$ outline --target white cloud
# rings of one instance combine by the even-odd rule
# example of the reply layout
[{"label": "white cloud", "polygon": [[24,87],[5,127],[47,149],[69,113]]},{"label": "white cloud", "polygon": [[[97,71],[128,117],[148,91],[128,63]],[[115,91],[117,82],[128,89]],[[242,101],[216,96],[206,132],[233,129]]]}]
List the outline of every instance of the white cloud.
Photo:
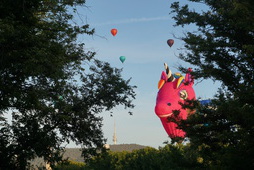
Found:
[{"label": "white cloud", "polygon": [[171,18],[168,16],[161,16],[157,17],[152,17],[148,18],[146,17],[138,18],[134,18],[124,19],[122,20],[110,21],[102,23],[94,23],[90,25],[96,26],[100,26],[111,25],[115,24],[113,25],[120,24],[127,24],[131,23],[144,22],[155,21],[168,20]]}]

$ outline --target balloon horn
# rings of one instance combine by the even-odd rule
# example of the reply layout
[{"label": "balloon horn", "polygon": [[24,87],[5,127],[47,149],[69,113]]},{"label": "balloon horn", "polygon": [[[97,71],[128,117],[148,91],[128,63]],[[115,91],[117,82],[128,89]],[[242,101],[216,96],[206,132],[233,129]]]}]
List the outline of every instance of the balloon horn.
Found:
[{"label": "balloon horn", "polygon": [[168,79],[167,81],[170,82],[174,81],[175,79],[171,71],[166,63],[164,63],[164,65]]}]

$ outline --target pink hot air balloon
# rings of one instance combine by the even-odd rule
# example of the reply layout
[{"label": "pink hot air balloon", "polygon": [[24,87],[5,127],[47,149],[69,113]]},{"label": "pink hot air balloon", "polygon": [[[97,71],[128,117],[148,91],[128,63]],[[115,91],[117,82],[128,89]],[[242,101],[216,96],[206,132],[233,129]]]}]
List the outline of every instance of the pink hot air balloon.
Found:
[{"label": "pink hot air balloon", "polygon": [[167,43],[171,48],[174,43],[174,40],[173,39],[169,39],[168,41],[167,39]]},{"label": "pink hot air balloon", "polygon": [[[173,75],[169,69],[166,63],[165,62],[165,66],[166,72],[163,71],[161,75],[161,80],[160,80],[158,85],[159,91],[157,95],[155,110],[156,115],[159,117],[165,130],[169,136],[171,138],[180,137],[184,138],[185,136],[185,132],[177,127],[178,126],[175,122],[171,121],[174,120],[178,121],[187,119],[188,115],[194,113],[194,111],[183,109],[181,105],[178,103],[186,103],[186,100],[190,100],[195,99],[195,93],[193,88],[194,80],[192,76],[190,75],[191,69],[187,70],[189,71],[185,76],[185,77],[178,73],[178,74]],[[176,111],[180,111],[178,115],[173,114]]]}]

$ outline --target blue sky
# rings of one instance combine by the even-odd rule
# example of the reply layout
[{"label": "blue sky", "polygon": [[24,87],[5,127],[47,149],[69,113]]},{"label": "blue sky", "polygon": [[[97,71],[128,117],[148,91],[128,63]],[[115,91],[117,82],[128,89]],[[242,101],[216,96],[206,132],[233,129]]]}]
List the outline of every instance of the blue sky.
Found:
[{"label": "blue sky", "polygon": [[[174,36],[182,36],[184,32],[194,29],[192,27],[184,28],[178,27],[174,27],[174,21],[169,13],[170,11],[170,4],[174,1],[166,0],[129,0],[125,1],[117,0],[87,0],[87,7],[83,7],[78,10],[79,14],[76,18],[77,22],[81,22],[90,24],[90,26],[95,28],[95,34],[91,37],[82,37],[78,40],[85,43],[87,50],[96,51],[98,59],[108,62],[114,67],[123,68],[122,76],[126,79],[132,78],[131,84],[137,86],[136,92],[137,96],[133,103],[137,106],[133,110],[133,116],[129,115],[127,110],[120,106],[113,110],[113,117],[107,112],[100,114],[104,117],[103,124],[103,131],[105,136],[108,140],[107,144],[113,144],[114,120],[116,123],[116,131],[118,140],[117,144],[129,144],[133,143],[155,147],[164,146],[163,142],[170,140],[165,132],[159,119],[154,112],[155,103],[157,92],[157,84],[160,78],[161,73],[164,69],[163,63],[166,62],[173,72],[178,72],[177,67],[180,63],[187,67],[194,67],[189,64],[182,61],[177,57],[183,47],[184,43],[178,39],[174,38],[175,42],[171,48],[167,45],[166,41]],[[216,92],[219,84],[208,80],[194,85],[197,97],[206,98],[212,98]],[[118,33],[114,38],[109,31],[113,28],[118,29]],[[120,56],[126,56],[126,61],[122,64],[119,59]],[[191,7],[201,9],[201,4],[192,5]],[[182,5],[188,1],[182,0]],[[68,146],[73,148],[73,145]]]}]

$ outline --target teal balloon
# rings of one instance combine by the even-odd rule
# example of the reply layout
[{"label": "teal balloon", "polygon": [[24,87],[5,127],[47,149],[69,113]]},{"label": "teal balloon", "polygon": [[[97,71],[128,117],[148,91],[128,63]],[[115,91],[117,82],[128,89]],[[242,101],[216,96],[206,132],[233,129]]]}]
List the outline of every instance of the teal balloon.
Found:
[{"label": "teal balloon", "polygon": [[120,56],[120,60],[123,64],[126,59],[126,57],[124,56]]},{"label": "teal balloon", "polygon": [[204,126],[207,127],[210,125],[207,123],[205,123]]},{"label": "teal balloon", "polygon": [[58,98],[59,100],[63,100],[63,96],[60,96],[59,94]]}]

